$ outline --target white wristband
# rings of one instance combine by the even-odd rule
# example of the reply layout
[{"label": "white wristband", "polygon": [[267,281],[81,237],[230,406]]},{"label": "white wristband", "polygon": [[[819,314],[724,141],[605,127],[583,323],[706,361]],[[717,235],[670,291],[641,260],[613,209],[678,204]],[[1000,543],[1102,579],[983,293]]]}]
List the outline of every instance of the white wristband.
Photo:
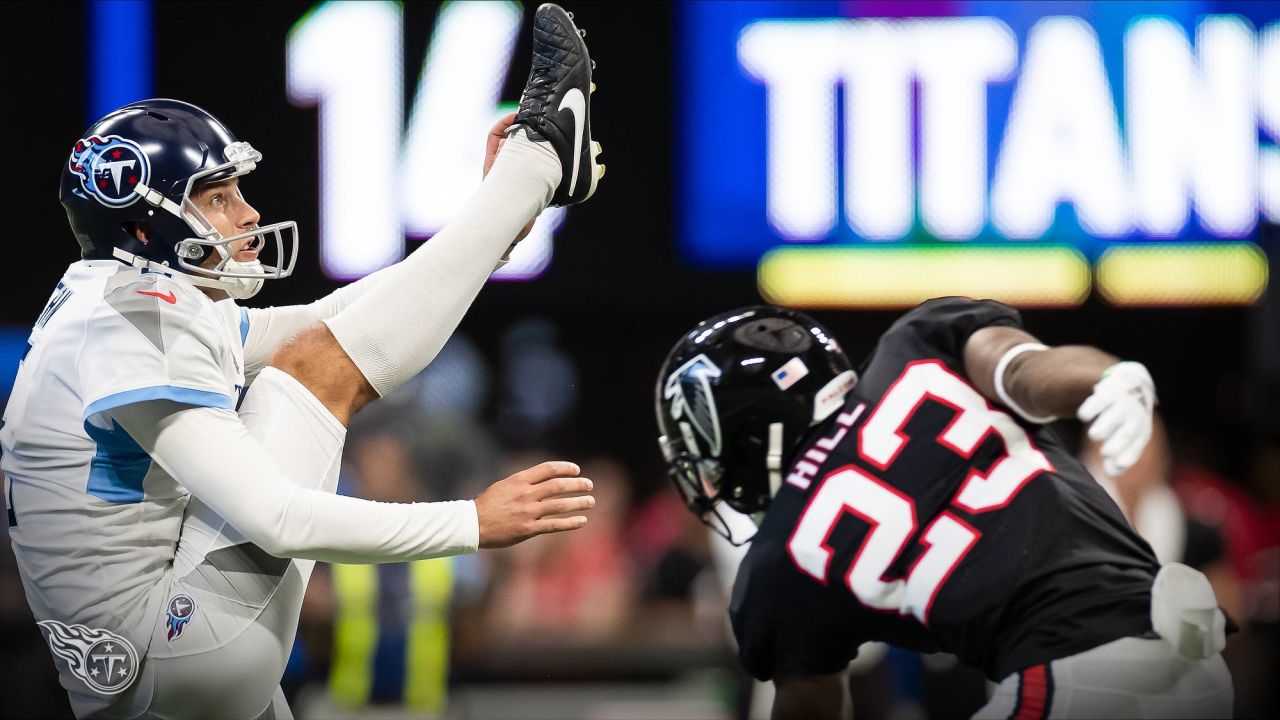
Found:
[{"label": "white wristband", "polygon": [[1010,396],[1004,386],[1003,378],[1008,366],[1014,358],[1023,353],[1033,351],[1037,352],[1047,350],[1047,346],[1037,343],[1023,343],[1014,346],[1005,352],[999,360],[994,371],[994,387],[1001,402],[1008,408],[1012,410],[1025,420],[1031,423],[1044,424],[1058,420],[1053,416],[1038,416],[1032,415],[1020,407]]}]

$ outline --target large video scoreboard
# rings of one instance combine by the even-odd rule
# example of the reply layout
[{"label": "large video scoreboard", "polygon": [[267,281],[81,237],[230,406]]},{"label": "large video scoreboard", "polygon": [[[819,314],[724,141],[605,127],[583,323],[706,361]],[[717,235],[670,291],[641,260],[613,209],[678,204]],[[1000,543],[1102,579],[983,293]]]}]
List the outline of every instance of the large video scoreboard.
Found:
[{"label": "large video scoreboard", "polygon": [[1021,305],[1073,306],[1095,291],[1116,305],[1247,304],[1257,299],[1267,283],[1267,260],[1253,240],[1261,222],[1280,222],[1280,11],[1278,3],[1160,2],[717,2],[684,4],[679,8],[678,207],[681,255],[697,268],[756,268],[762,294],[779,303],[807,306],[905,306],[942,293],[993,296]]},{"label": "large video scoreboard", "polygon": [[[1280,2],[804,2],[682,2],[658,31],[675,33],[670,78],[648,78],[640,102],[674,128],[674,147],[645,149],[648,164],[629,172],[671,176],[679,257],[693,269],[755,272],[763,297],[781,304],[815,307],[900,307],[943,293],[996,297],[1022,306],[1075,306],[1095,293],[1116,306],[1251,304],[1266,287],[1269,265],[1257,239],[1260,224],[1280,221]],[[483,147],[459,138],[480,137],[515,98],[504,96],[527,14],[517,2],[444,2],[424,25],[419,10],[386,0],[299,4],[290,30],[264,39],[280,52],[261,71],[284,78],[282,97],[264,99],[269,107],[285,103],[316,113],[319,212],[314,233],[321,270],[332,279],[353,279],[391,263],[445,226],[479,184]],[[172,5],[132,0],[87,3],[91,117],[151,92],[151,27]],[[535,279],[553,262],[553,240],[569,213],[550,208],[499,278]],[[119,53],[117,29],[129,28],[131,53]],[[407,49],[429,36],[424,57]],[[635,11],[603,4],[595,13]]]}]

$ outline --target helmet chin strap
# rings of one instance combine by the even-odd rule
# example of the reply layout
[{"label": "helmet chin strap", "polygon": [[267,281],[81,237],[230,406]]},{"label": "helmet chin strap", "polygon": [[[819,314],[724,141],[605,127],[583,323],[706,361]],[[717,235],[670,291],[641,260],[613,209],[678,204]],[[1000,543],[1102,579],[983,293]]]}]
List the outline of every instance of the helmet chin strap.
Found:
[{"label": "helmet chin strap", "polygon": [[[776,497],[782,482],[782,471],[783,437],[784,423],[776,422],[769,425],[769,436],[766,454],[766,466],[769,484],[769,495],[771,499]],[[749,514],[749,517],[758,528],[764,519],[765,511]],[[734,542],[733,538],[728,538],[735,546],[745,544],[750,538],[741,542]]]},{"label": "helmet chin strap", "polygon": [[[152,262],[115,248],[113,252],[116,257],[136,267],[164,267],[173,272],[180,272],[195,285],[222,290],[234,299],[243,300],[251,298],[261,290],[265,279],[246,277],[206,278],[165,265]],[[191,225],[179,205],[166,197],[163,193],[142,183],[138,183],[135,189],[147,203],[166,211],[175,217]],[[217,269],[237,271],[251,274],[266,275],[258,259],[244,264],[234,260],[222,245],[213,245],[223,259]]]},{"label": "helmet chin strap", "polygon": [[[237,300],[249,299],[261,289],[264,280],[255,278],[228,278],[222,279],[208,278],[186,272],[163,263],[155,262],[117,247],[112,249],[114,257],[133,267],[148,269],[159,272],[180,274],[193,285],[220,290]],[[248,272],[263,272],[260,263],[256,260],[251,263],[239,263],[233,260],[227,260],[224,266]]]},{"label": "helmet chin strap", "polygon": [[769,441],[766,457],[766,464],[769,480],[770,499],[775,497],[779,491],[782,479],[783,423],[777,422],[769,424]]},{"label": "helmet chin strap", "polygon": [[[232,298],[239,300],[249,299],[260,291],[264,282],[264,278],[226,277],[221,279],[223,287]],[[222,262],[218,265],[218,270],[222,271],[227,270],[261,275],[265,275],[265,270],[257,259],[245,263],[234,260],[230,253],[221,245],[213,246],[222,258]]]}]

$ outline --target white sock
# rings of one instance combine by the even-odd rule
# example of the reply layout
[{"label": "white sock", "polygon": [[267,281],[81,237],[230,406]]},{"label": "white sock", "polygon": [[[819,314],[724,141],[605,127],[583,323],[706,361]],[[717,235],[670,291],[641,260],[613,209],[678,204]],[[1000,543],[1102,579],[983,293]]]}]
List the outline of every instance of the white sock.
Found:
[{"label": "white sock", "polygon": [[524,225],[547,206],[563,174],[557,155],[546,143],[533,141],[518,133],[507,140],[479,189],[453,221],[400,263],[341,312],[324,321],[345,351],[380,395],[384,395],[422,370],[437,354],[454,330],[500,259]]}]

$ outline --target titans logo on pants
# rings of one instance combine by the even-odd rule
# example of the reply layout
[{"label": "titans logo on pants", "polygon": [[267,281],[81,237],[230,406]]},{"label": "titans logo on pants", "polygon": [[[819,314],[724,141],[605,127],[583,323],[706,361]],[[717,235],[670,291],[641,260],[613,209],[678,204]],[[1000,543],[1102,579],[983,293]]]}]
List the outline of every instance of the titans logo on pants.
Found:
[{"label": "titans logo on pants", "polygon": [[66,662],[68,669],[94,691],[106,695],[113,695],[125,690],[136,677],[138,666],[138,658],[135,650],[128,640],[107,630],[91,628],[77,624],[69,626],[54,620],[45,620],[37,623],[46,633],[51,652]]},{"label": "titans logo on pants", "polygon": [[189,595],[181,594],[170,599],[167,610],[167,640],[172,641],[181,636],[186,625],[192,618],[196,609],[195,601]]},{"label": "titans logo on pants", "polygon": [[150,180],[150,167],[149,158],[139,145],[131,140],[114,135],[104,137],[92,136],[77,141],[68,162],[69,168],[79,179],[82,192],[109,207],[126,207],[141,197],[137,190],[138,185],[147,185]]}]

